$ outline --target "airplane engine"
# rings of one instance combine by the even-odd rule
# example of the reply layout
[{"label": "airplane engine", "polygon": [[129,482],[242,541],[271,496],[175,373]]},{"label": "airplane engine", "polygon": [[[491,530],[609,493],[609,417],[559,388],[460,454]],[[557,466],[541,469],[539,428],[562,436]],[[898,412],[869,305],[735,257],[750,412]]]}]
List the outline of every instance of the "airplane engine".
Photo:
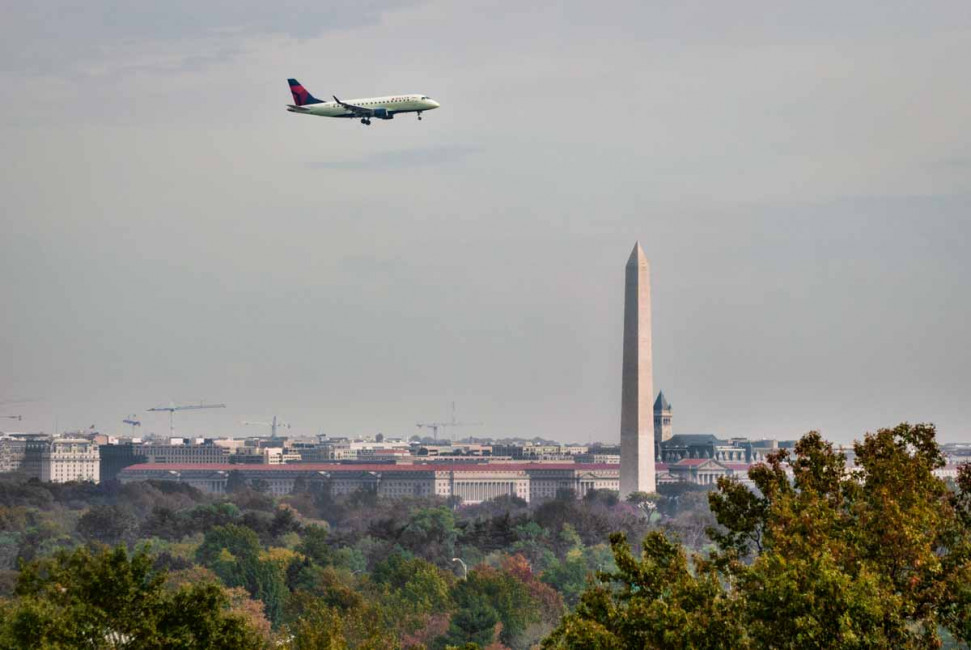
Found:
[{"label": "airplane engine", "polygon": [[373,112],[375,118],[387,120],[393,119],[393,113],[391,113],[385,108],[376,108]]}]

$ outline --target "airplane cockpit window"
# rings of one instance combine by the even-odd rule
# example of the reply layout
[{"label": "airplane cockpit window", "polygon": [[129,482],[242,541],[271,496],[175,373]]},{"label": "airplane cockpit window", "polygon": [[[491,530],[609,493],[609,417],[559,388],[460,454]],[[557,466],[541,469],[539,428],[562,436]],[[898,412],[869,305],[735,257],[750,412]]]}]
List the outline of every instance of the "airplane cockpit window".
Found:
[{"label": "airplane cockpit window", "polygon": [[422,96],[421,99],[424,100],[428,100],[431,98],[427,96]]}]

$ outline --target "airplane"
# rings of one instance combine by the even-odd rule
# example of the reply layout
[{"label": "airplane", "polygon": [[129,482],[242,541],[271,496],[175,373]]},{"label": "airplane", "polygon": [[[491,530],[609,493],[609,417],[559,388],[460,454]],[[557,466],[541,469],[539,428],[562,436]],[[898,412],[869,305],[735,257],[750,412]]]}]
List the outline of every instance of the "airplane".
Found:
[{"label": "airplane", "polygon": [[427,96],[418,94],[354,99],[345,102],[334,96],[334,102],[318,100],[295,79],[291,78],[287,80],[295,103],[287,106],[287,110],[292,113],[341,118],[360,118],[361,124],[370,125],[372,119],[392,120],[399,113],[417,113],[418,120],[422,120],[422,112],[439,108],[441,104]]}]

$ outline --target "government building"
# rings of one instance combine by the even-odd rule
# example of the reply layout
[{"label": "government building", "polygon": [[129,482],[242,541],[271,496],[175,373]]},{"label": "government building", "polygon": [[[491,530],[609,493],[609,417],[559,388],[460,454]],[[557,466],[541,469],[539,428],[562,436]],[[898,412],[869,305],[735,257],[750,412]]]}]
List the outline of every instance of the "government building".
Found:
[{"label": "government building", "polygon": [[619,490],[619,466],[614,464],[540,463],[486,463],[316,464],[310,463],[275,465],[201,464],[133,464],[120,471],[119,478],[122,483],[152,480],[185,483],[208,493],[222,494],[226,492],[231,473],[248,484],[259,481],[274,495],[290,494],[299,480],[309,490],[324,491],[334,496],[366,491],[390,498],[423,497],[456,497],[466,504],[474,504],[503,496],[516,497],[528,502],[536,502],[556,497],[558,493],[566,491],[582,496],[593,490]]}]

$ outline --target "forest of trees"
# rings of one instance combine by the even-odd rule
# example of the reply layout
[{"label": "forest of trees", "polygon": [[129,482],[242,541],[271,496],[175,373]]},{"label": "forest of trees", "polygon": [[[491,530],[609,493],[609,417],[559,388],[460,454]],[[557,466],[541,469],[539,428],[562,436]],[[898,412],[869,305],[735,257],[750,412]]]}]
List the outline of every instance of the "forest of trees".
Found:
[{"label": "forest of trees", "polygon": [[578,500],[570,493],[537,505],[506,497],[470,507],[440,500],[385,500],[365,492],[337,499],[301,488],[288,497],[272,498],[262,485],[233,480],[231,494],[216,497],[176,483],[54,485],[8,478],[0,481],[0,648],[430,648],[776,648],[953,647],[971,638],[971,473],[949,486],[931,473],[944,463],[931,426],[902,426],[868,435],[856,447],[857,466],[849,466],[817,433],[804,436],[791,456],[783,452],[750,471],[756,490],[726,479],[711,493],[689,485],[664,486],[657,495],[637,495],[623,503],[612,492],[596,492]]}]

